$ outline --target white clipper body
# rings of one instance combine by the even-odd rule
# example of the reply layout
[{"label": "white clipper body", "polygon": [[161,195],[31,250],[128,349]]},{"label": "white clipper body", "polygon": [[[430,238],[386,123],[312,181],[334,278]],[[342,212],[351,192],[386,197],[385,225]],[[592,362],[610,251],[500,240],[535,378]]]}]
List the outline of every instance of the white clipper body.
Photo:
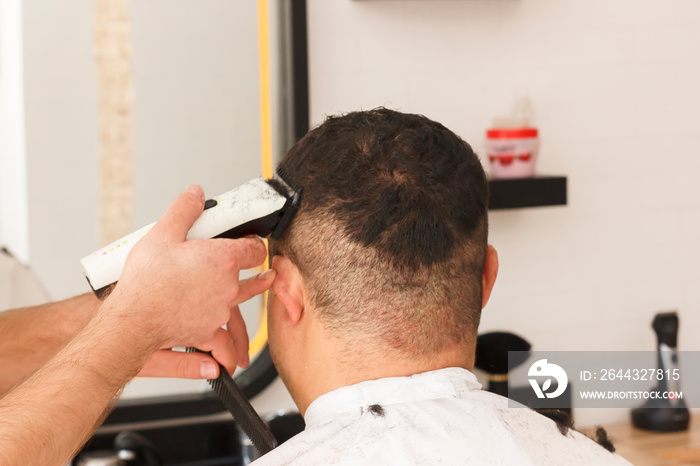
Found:
[{"label": "white clipper body", "polygon": [[[253,234],[263,237],[278,238],[297,210],[300,199],[300,190],[292,188],[283,178],[279,170],[273,179],[256,178],[214,198],[206,201],[204,211],[190,229],[186,239],[205,239],[219,237],[238,238]],[[122,273],[128,254],[134,246],[156,224],[154,222],[100,249],[81,260],[83,272],[95,294],[101,298],[109,294]]]}]

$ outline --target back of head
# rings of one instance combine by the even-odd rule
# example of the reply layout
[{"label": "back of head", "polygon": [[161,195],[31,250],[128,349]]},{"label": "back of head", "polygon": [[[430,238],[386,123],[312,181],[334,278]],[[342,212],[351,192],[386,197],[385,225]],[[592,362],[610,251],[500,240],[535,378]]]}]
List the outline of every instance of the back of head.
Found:
[{"label": "back of head", "polygon": [[469,145],[442,125],[423,117],[381,108],[329,118],[320,126],[312,130],[291,149],[279,166],[303,190],[301,207],[282,238],[271,245],[273,253],[286,255],[296,264],[304,278],[310,297],[322,323],[338,338],[351,343],[371,342],[374,347],[395,349],[412,356],[429,357],[447,346],[474,339],[481,311],[483,266],[486,257],[488,184],[481,164]]}]

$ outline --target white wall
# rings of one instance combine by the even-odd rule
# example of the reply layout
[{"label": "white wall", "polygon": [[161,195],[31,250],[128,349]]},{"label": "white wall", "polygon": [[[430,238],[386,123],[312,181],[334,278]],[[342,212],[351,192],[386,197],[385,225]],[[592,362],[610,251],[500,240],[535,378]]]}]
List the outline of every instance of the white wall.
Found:
[{"label": "white wall", "polygon": [[209,1],[205,4],[183,0],[130,1],[134,83],[134,226],[138,228],[156,219],[185,186],[195,183],[201,184],[209,196],[218,195],[261,174],[260,143],[259,63],[258,59],[256,2]]},{"label": "white wall", "polygon": [[[539,173],[569,176],[569,206],[492,212],[490,240],[500,252],[501,269],[496,288],[482,319],[482,331],[500,329],[520,333],[539,350],[655,350],[655,338],[649,324],[656,311],[678,309],[681,318],[680,347],[685,350],[700,350],[700,342],[694,337],[700,329],[699,261],[700,159],[696,153],[700,99],[700,3],[692,0],[653,1],[649,0],[543,0],[383,1],[309,0],[309,27],[311,120],[318,125],[325,115],[383,105],[400,110],[424,114],[445,124],[483,153],[484,133],[494,115],[505,113],[516,95],[523,92],[533,100],[542,139]],[[584,413],[578,419],[584,423],[627,418],[627,412],[602,411],[591,417]]]},{"label": "white wall", "polygon": [[54,300],[90,290],[78,265],[80,258],[99,248],[98,223],[98,164],[97,87],[93,40],[93,16],[92,1],[76,0],[69,2],[23,2],[25,117],[30,266]]},{"label": "white wall", "polygon": [[0,246],[6,247],[16,257],[26,264],[29,260],[26,171],[24,116],[22,22],[22,9],[20,0],[0,0],[0,220]]}]

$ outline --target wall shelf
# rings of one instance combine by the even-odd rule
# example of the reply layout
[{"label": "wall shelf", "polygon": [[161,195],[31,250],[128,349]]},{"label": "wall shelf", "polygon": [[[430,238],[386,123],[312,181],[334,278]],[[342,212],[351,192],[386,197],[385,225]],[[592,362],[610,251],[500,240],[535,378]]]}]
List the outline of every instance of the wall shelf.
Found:
[{"label": "wall shelf", "polygon": [[489,210],[494,210],[546,206],[558,206],[567,204],[567,178],[563,176],[537,176],[532,178],[490,180]]}]

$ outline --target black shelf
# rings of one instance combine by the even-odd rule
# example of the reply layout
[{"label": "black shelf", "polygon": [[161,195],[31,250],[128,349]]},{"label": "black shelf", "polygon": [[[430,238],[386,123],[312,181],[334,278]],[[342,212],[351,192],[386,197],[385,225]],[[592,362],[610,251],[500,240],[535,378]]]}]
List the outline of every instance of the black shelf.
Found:
[{"label": "black shelf", "polygon": [[489,210],[494,210],[546,206],[558,206],[567,204],[567,178],[563,176],[538,176],[531,178],[509,179],[490,180]]}]

